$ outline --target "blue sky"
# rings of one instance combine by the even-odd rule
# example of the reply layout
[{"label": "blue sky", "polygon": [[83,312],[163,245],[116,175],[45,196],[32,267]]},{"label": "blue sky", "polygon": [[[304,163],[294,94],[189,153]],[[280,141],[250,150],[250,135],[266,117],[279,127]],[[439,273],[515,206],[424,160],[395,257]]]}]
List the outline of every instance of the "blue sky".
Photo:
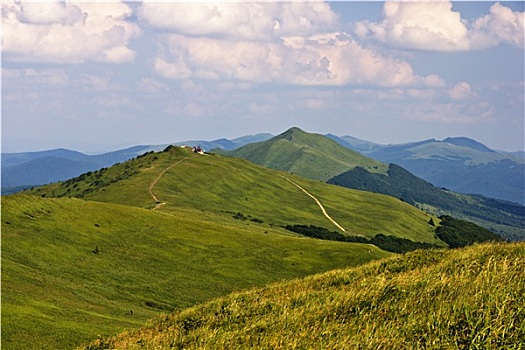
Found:
[{"label": "blue sky", "polygon": [[441,139],[451,136],[468,136],[496,149],[512,151],[524,150],[524,2],[518,2],[238,2],[216,3],[156,2],[17,2],[2,1],[2,152],[19,152],[63,147],[88,152],[100,152],[140,144],[159,144],[194,139],[210,140],[224,137],[229,138],[264,132],[279,134],[294,125],[311,132],[352,136],[382,144],[411,142],[431,138]]}]

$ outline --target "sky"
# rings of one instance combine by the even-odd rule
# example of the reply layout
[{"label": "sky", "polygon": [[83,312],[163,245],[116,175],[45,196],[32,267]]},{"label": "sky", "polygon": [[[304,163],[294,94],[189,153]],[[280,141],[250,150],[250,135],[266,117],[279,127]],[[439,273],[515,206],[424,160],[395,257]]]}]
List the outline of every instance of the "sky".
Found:
[{"label": "sky", "polygon": [[524,2],[448,2],[381,2],[377,1],[359,2],[198,2],[36,1],[29,2],[2,0],[2,152],[20,152],[65,148],[91,153],[109,151],[135,145],[155,145],[188,140],[210,140],[265,133],[278,134],[294,126],[313,133],[347,135],[382,144],[393,144],[460,136],[470,137],[494,149],[510,151],[524,150]]}]

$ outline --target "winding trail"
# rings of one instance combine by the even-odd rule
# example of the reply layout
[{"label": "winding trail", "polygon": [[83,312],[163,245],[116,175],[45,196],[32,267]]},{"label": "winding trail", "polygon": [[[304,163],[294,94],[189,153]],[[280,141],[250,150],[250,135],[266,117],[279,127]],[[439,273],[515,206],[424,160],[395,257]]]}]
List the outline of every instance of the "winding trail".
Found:
[{"label": "winding trail", "polygon": [[148,188],[148,192],[153,199],[156,203],[156,204],[152,209],[152,210],[156,210],[166,204],[166,203],[160,201],[156,194],[153,191],[154,186],[155,186],[164,174],[173,167],[185,160],[189,158],[187,157],[184,158],[172,164],[162,171],[150,184]]},{"label": "winding trail", "polygon": [[288,178],[283,176],[283,177],[294,185],[314,200],[320,208],[325,217],[326,217],[337,227],[343,232],[346,232],[346,230],[333,219],[328,215],[325,209],[318,199],[311,194],[299,185],[293,181]]}]

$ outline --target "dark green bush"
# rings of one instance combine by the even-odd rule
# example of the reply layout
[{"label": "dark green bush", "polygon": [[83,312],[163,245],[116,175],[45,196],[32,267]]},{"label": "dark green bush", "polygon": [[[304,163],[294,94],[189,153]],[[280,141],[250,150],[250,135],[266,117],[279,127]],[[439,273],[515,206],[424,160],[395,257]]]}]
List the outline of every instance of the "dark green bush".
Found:
[{"label": "dark green bush", "polygon": [[476,243],[491,241],[503,241],[503,238],[484,228],[472,223],[456,219],[450,216],[445,215],[440,217],[441,221],[440,226],[436,229],[436,233],[439,238],[445,242],[452,248],[462,247]]}]

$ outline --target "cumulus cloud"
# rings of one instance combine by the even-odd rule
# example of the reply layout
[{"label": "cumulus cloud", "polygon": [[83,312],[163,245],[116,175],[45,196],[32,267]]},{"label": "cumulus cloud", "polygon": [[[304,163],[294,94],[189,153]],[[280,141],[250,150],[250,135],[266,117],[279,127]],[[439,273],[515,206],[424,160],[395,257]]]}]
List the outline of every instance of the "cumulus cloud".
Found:
[{"label": "cumulus cloud", "polygon": [[453,11],[453,5],[450,1],[434,2],[391,2],[384,3],[383,14],[383,19],[379,22],[362,21],[355,24],[354,32],[361,38],[372,38],[396,47],[432,51],[461,51],[483,49],[506,43],[520,47],[524,47],[524,12],[514,12],[499,3],[492,5],[489,14],[470,22],[461,18],[460,12]]},{"label": "cumulus cloud", "polygon": [[440,86],[444,83],[437,75],[423,77],[414,73],[410,64],[404,61],[382,56],[369,49],[364,48],[347,35],[339,33],[327,33],[308,37],[284,37],[281,42],[234,40],[212,38],[203,36],[194,37],[177,34],[168,34],[162,37],[164,48],[156,59],[155,66],[157,72],[166,78],[179,79],[195,78],[217,80],[222,79],[253,83],[263,83],[276,82],[285,84],[338,86],[351,84],[358,85],[389,86]]},{"label": "cumulus cloud", "polygon": [[321,2],[229,2],[221,3],[211,2],[205,3],[185,2],[165,3],[153,2],[146,2],[140,7],[139,14],[141,21],[153,27],[173,31],[180,34],[251,40],[268,40],[285,36],[295,35],[306,36],[322,31],[336,29],[339,23],[338,15],[332,11],[328,4]]},{"label": "cumulus cloud", "polygon": [[431,86],[442,85],[443,81],[436,75],[425,77],[416,75],[407,61],[386,57],[370,49],[364,48],[349,35],[338,30],[340,26],[339,16],[331,10],[329,4],[322,2],[278,2],[176,3],[144,2],[138,10],[140,22],[165,32],[159,36],[160,48],[154,64],[157,73],[166,78],[177,79],[203,79],[253,83],[276,83],[302,85],[346,85],[350,84],[380,86]]},{"label": "cumulus cloud", "polygon": [[476,97],[476,95],[472,90],[471,85],[466,82],[459,82],[449,91],[449,95],[453,100],[457,100],[457,101],[466,99],[472,97]]},{"label": "cumulus cloud", "polygon": [[80,63],[88,61],[119,63],[131,61],[135,56],[135,52],[127,47],[129,40],[140,33],[140,29],[137,24],[131,23],[126,20],[132,13],[131,8],[122,2],[86,2],[80,1],[63,2],[59,1],[39,2],[29,2],[7,1],[2,3],[3,47],[4,59],[14,61],[28,61],[70,63]]},{"label": "cumulus cloud", "polygon": [[490,7],[490,14],[477,19],[474,23],[471,38],[473,47],[480,48],[495,46],[502,42],[511,44],[523,48],[524,46],[524,36],[525,32],[524,28],[525,12],[515,12],[499,3],[496,3]]}]

